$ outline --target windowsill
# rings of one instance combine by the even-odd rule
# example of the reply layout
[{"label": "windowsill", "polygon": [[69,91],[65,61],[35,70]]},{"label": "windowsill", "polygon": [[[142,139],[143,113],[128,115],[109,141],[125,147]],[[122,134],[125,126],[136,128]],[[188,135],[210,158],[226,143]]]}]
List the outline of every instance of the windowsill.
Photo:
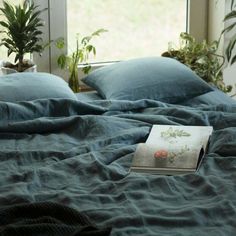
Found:
[{"label": "windowsill", "polygon": [[[120,61],[109,61],[107,62],[96,62],[90,63],[90,64],[92,68],[93,69],[97,69],[97,68],[113,64],[118,62]],[[78,67],[78,69],[81,69],[87,66],[87,64],[79,64]]]}]

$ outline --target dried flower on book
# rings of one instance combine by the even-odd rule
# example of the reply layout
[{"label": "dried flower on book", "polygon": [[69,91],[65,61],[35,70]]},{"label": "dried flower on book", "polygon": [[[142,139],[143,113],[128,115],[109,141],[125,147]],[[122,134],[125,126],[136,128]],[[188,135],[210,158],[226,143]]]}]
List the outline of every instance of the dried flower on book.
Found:
[{"label": "dried flower on book", "polygon": [[175,142],[173,141],[173,137],[174,139],[178,137],[186,137],[191,136],[190,133],[187,132],[178,128],[174,129],[173,127],[169,127],[168,130],[161,132],[161,137],[165,139],[166,140],[167,140],[171,143]]}]

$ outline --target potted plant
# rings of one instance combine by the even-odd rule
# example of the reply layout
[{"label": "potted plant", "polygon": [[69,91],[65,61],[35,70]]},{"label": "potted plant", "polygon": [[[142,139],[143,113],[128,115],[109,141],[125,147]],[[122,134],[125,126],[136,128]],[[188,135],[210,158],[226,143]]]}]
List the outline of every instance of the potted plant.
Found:
[{"label": "potted plant", "polygon": [[[90,71],[91,67],[88,62],[89,55],[92,53],[95,57],[96,53],[96,49],[95,46],[90,43],[93,37],[98,36],[102,33],[108,31],[104,29],[99,29],[90,35],[83,37],[82,38],[80,34],[77,34],[76,41],[76,46],[75,50],[73,50],[71,54],[68,55],[63,53],[59,55],[58,60],[57,58],[57,63],[60,67],[62,69],[68,68],[69,70],[69,78],[68,83],[71,89],[75,92],[80,92],[80,87],[78,75],[78,64],[80,63],[84,63],[85,65],[82,69],[82,71],[86,74]],[[61,38],[56,41],[56,46],[58,49],[62,49],[65,47],[65,43],[63,38]]]},{"label": "potted plant", "polygon": [[[36,66],[32,64],[29,60],[24,60],[24,54],[36,52],[41,53],[45,46],[43,46],[41,36],[42,32],[39,28],[43,26],[43,21],[39,17],[40,13],[47,9],[38,10],[38,6],[35,6],[34,3],[28,0],[24,0],[23,5],[12,5],[5,1],[3,1],[3,6],[0,10],[4,18],[4,19],[0,21],[0,24],[3,29],[0,33],[4,36],[1,40],[0,46],[5,46],[7,49],[7,55],[9,56],[14,52],[15,56],[14,64],[9,62],[4,65],[5,69],[4,72],[8,73],[17,72],[21,72],[25,71],[30,70],[29,68],[33,66],[34,71]],[[7,68],[11,69],[7,72]]]},{"label": "potted plant", "polygon": [[219,46],[219,41],[214,41],[211,43],[207,43],[205,40],[201,42],[197,42],[194,37],[187,33],[180,33],[180,46],[176,49],[170,42],[168,51],[163,53],[162,56],[170,57],[176,59],[182,63],[186,65],[196,73],[200,77],[207,82],[215,86],[224,92],[230,92],[232,89],[232,85],[226,86],[223,80],[223,75],[222,71],[225,59],[224,60],[224,56],[217,54],[218,44]]}]

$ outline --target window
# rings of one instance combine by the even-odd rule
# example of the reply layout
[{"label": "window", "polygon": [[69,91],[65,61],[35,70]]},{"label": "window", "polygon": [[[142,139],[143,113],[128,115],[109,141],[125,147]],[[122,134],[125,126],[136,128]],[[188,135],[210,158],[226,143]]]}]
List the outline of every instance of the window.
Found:
[{"label": "window", "polygon": [[[88,34],[100,28],[104,28],[110,31],[105,33],[93,41],[97,51],[96,61],[114,61],[144,56],[156,56],[168,48],[168,41],[175,41],[178,45],[178,39],[180,32],[186,30],[192,34],[195,38],[201,40],[207,38],[207,12],[208,0],[108,0],[60,0],[60,5],[57,0],[33,0],[36,5],[40,5],[41,8],[49,8],[48,14],[43,16],[45,20],[45,27],[43,36],[45,41],[64,37],[68,43],[69,47],[73,49],[73,45],[75,42],[75,34],[78,32],[84,35]],[[59,51],[53,46],[43,52],[43,57],[34,56],[34,60],[37,62],[39,70],[44,71],[49,71],[56,74],[62,73],[58,68],[56,61]],[[188,4],[188,12],[186,6]]]},{"label": "window", "polygon": [[179,34],[186,31],[187,4],[187,0],[173,0],[169,1],[163,0],[79,0],[69,0],[67,3],[67,31],[68,45],[75,48],[75,37],[78,32],[83,35],[87,35],[100,28],[106,28],[108,32],[93,40],[97,50],[97,54],[95,59],[91,58],[90,61],[102,62],[107,61],[114,61],[147,56],[158,56],[168,48],[168,42],[172,41],[178,45]]}]

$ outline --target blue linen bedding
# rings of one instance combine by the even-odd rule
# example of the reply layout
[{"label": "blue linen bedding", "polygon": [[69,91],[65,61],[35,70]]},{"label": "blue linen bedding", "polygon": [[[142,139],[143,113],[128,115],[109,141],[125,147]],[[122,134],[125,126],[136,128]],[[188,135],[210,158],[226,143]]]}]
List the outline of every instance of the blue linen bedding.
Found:
[{"label": "blue linen bedding", "polygon": [[[0,207],[11,206],[15,204],[48,201],[68,206],[87,215],[91,221],[102,227],[112,227],[111,235],[117,236],[124,235],[175,235],[199,235],[203,236],[228,235],[234,235],[236,227],[236,105],[232,104],[207,105],[194,107],[168,104],[151,100],[125,101],[115,101],[99,100],[86,102],[63,98],[61,99],[41,99],[29,102],[0,102]],[[153,124],[196,125],[212,125],[214,129],[208,152],[198,173],[179,176],[160,176],[129,173],[129,169],[135,149],[138,143],[145,141]]]},{"label": "blue linen bedding", "polygon": [[101,100],[104,98],[101,98],[97,92],[98,91],[87,91],[89,92],[85,92],[75,93],[75,94],[78,100],[81,101],[88,102],[96,100]]},{"label": "blue linen bedding", "polygon": [[[236,104],[236,99],[233,99],[226,94],[219,90],[215,88],[214,91],[209,92],[202,95],[200,95],[190,99],[188,99],[178,104],[181,105],[191,106],[208,105],[231,104]],[[79,101],[90,102],[97,100],[101,100],[102,99],[99,95],[97,91],[91,91],[87,92],[83,92],[77,93],[75,94],[77,98]]]}]

